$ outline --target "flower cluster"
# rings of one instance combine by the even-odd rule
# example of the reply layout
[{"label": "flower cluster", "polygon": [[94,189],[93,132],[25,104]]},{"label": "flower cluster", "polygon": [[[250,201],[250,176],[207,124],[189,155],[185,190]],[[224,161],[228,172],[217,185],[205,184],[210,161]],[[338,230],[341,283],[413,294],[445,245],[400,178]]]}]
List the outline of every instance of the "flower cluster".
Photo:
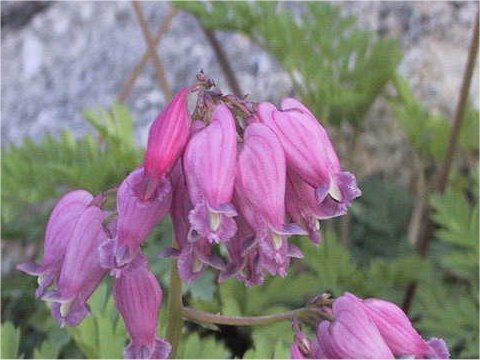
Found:
[{"label": "flower cluster", "polygon": [[291,358],[296,359],[332,359],[367,358],[390,359],[395,357],[400,358],[425,358],[446,359],[450,357],[445,341],[434,337],[426,342],[414,328],[405,313],[396,305],[388,301],[377,299],[369,299],[363,300],[348,292],[334,301],[332,308],[324,309],[333,315],[334,321],[322,320],[317,327],[317,337],[312,341],[307,338],[299,326],[295,324],[296,331],[295,340],[291,347]]},{"label": "flower cluster", "polygon": [[[175,257],[182,281],[190,282],[198,278],[207,265],[219,270],[219,281],[234,276],[249,286],[260,284],[268,274],[286,276],[291,258],[303,257],[300,250],[288,242],[288,236],[307,233],[315,244],[320,242],[319,221],[345,214],[353,199],[361,195],[354,175],[343,170],[327,133],[310,111],[296,99],[283,99],[280,110],[270,103],[255,104],[232,96],[226,96],[200,83],[192,89],[182,89],[151,125],[144,163],[126,177],[116,191],[116,209],[107,209],[105,205],[106,194],[95,196],[84,190],[71,191],[58,202],[51,215],[46,230],[42,265],[29,262],[17,266],[20,270],[38,277],[37,297],[50,302],[52,314],[62,326],[77,326],[89,313],[88,300],[107,273],[114,277],[113,290],[116,305],[126,324],[132,340],[123,354],[130,358],[160,358],[169,356],[170,345],[155,335],[162,298],[162,291],[156,278],[150,271],[141,247],[154,228],[169,213],[174,229],[176,246],[164,250],[161,255]],[[192,92],[197,92],[197,103],[194,113],[188,110],[188,98]],[[220,245],[226,248],[222,255]]]},{"label": "flower cluster", "polygon": [[[194,121],[190,127],[188,143],[183,151],[175,151],[179,156],[170,174],[164,173],[172,184],[172,196],[171,215],[178,248],[164,250],[161,255],[177,257],[179,272],[183,281],[190,282],[199,277],[207,265],[220,270],[219,281],[235,276],[249,286],[261,284],[267,274],[286,276],[291,258],[302,258],[302,252],[287,240],[290,235],[308,234],[315,243],[320,243],[319,221],[345,214],[353,199],[361,195],[353,174],[343,171],[332,144],[325,130],[309,110],[296,99],[284,99],[279,110],[271,103],[247,104],[236,102],[230,97],[219,97],[217,102],[214,95],[204,92],[199,95],[197,107],[202,109],[201,121]],[[165,142],[162,137],[156,137],[157,142],[150,142],[144,168],[154,167],[159,162],[153,154],[163,156],[159,149]],[[224,244],[228,253],[227,261],[218,256],[217,244]],[[186,109],[186,99],[177,98],[173,101],[185,103],[174,107]],[[244,112],[239,116],[235,116],[237,108]],[[187,109],[182,119],[190,116]],[[175,145],[180,148],[184,142],[179,142]]]}]

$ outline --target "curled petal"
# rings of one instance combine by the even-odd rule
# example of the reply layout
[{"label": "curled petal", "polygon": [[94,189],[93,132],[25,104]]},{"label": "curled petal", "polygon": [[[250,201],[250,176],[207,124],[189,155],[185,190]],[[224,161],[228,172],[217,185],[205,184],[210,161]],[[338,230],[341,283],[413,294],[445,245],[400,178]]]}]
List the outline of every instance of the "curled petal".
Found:
[{"label": "curled petal", "polygon": [[165,341],[157,338],[156,333],[159,312],[162,300],[162,291],[155,276],[144,266],[137,267],[128,273],[123,272],[115,281],[113,291],[116,305],[125,322],[127,328],[131,338],[131,342],[124,352],[125,356],[129,358],[152,358],[157,351],[160,355],[169,354],[169,348]]},{"label": "curled petal", "polygon": [[231,217],[236,215],[236,211],[231,211],[229,206],[223,206],[228,211],[223,211],[221,206],[218,210],[210,209],[205,202],[198,202],[189,215],[189,219],[192,229],[196,230],[196,234],[206,238],[213,243],[218,243],[224,240],[229,240],[234,235],[237,230],[236,222]]},{"label": "curled petal", "polygon": [[156,337],[154,346],[153,350],[146,346],[137,346],[131,342],[124,350],[124,357],[127,359],[168,359],[169,355],[171,351],[171,345],[166,341],[160,338]]},{"label": "curled petal", "polygon": [[447,346],[446,342],[442,339],[438,338],[433,338],[428,341],[429,348],[430,346],[430,351],[426,354],[426,358],[435,359],[449,359],[450,357],[450,353]]}]

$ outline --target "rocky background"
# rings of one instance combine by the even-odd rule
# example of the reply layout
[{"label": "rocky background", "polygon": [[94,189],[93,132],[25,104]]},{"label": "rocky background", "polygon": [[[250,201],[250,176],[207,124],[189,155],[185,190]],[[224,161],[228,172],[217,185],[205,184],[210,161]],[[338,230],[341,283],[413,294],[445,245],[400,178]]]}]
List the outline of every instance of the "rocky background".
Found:
[{"label": "rocky background", "polygon": [[[141,31],[129,2],[16,2],[2,1],[1,69],[2,131],[3,146],[18,142],[25,136],[36,138],[47,132],[56,133],[67,127],[79,135],[92,130],[82,118],[81,110],[111,104],[146,49]],[[389,2],[337,2],[345,13],[357,16],[360,25],[381,35],[397,38],[405,52],[399,71],[407,77],[423,100],[436,111],[451,115],[454,109],[465,63],[477,4],[473,2]],[[158,49],[168,73],[167,78],[174,90],[191,83],[197,71],[201,68],[223,88],[228,87],[214,54],[195,19],[187,13],[179,12],[172,22],[170,29],[159,44]],[[252,98],[265,98],[275,101],[292,91],[288,77],[271,56],[240,34],[220,33],[218,37],[223,44],[244,91],[249,92]],[[154,68],[149,62],[126,102],[134,114],[139,144],[144,144],[149,124],[164,105],[165,99],[156,82]],[[372,129],[362,140],[365,146],[378,153],[383,153],[390,159],[383,165],[394,167],[402,161],[402,155],[394,150],[404,142],[400,131],[392,131],[397,128],[387,107],[381,103],[375,105],[369,114],[366,126]],[[166,2],[142,2],[152,33],[156,33],[170,6]],[[472,87],[472,96],[478,108],[478,69]],[[383,126],[374,126],[379,122],[384,122]]]}]

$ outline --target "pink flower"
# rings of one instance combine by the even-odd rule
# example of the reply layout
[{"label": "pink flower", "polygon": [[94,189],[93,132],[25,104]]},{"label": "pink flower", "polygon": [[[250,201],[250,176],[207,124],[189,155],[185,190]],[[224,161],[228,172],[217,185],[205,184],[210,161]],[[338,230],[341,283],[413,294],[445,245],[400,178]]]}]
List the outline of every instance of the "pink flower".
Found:
[{"label": "pink flower", "polygon": [[224,269],[224,262],[214,254],[212,244],[205,238],[201,238],[194,242],[187,241],[190,228],[188,216],[193,207],[187,190],[187,186],[180,159],[171,174],[171,178],[173,189],[173,198],[170,213],[172,220],[176,242],[179,249],[165,249],[160,256],[170,256],[178,258],[177,263],[179,274],[183,281],[190,283],[198,278],[203,272],[206,265],[210,265],[218,269]]},{"label": "pink flower", "polygon": [[106,240],[107,237],[102,224],[105,218],[105,213],[98,207],[94,205],[89,205],[80,215],[74,229],[72,237],[67,247],[58,282],[57,290],[48,291],[42,297],[43,300],[53,302],[52,307],[52,313],[62,326],[66,325],[73,326],[78,325],[84,317],[90,313],[86,302],[106,274],[106,270],[100,266],[98,248],[101,243]]},{"label": "pink flower", "polygon": [[329,359],[364,358],[435,358],[446,359],[450,357],[446,343],[441,339],[433,338],[426,342],[414,328],[408,318],[401,309],[394,304],[385,300],[373,299],[362,300],[350,293],[346,293],[334,301],[332,312],[334,320],[330,322],[326,320],[320,322],[317,331],[317,337],[312,343],[311,352],[305,351],[300,347],[299,336],[304,335],[296,331],[295,341],[292,347],[292,357],[299,358],[325,358]]},{"label": "pink flower", "polygon": [[315,197],[319,205],[327,209],[323,210],[332,217],[344,214],[354,198],[359,197],[361,193],[357,186],[355,176],[348,172],[342,171],[340,163],[335,151],[326,131],[308,109],[297,100],[288,98],[282,101],[282,111],[277,110],[271,103],[261,103],[258,108],[258,113],[261,121],[270,127],[280,139],[287,159],[288,168],[294,171],[307,183],[313,188]]},{"label": "pink flower", "polygon": [[191,201],[194,207],[189,216],[190,223],[196,236],[190,236],[190,241],[194,241],[198,238],[206,238],[211,242],[227,241],[236,233],[236,225],[232,217],[237,215],[236,211],[231,202],[233,191],[237,150],[236,132],[235,121],[229,109],[224,104],[215,106],[210,124],[192,137],[186,149],[184,157],[184,169]]},{"label": "pink flower", "polygon": [[61,198],[56,205],[51,214],[46,228],[44,244],[44,257],[41,265],[31,262],[27,262],[17,265],[17,269],[31,275],[38,276],[38,280],[39,286],[36,292],[36,296],[41,297],[47,288],[56,281],[59,277],[65,254],[68,245],[73,236],[75,226],[80,216],[92,201],[93,197],[90,193],[84,190],[76,190],[68,193]]},{"label": "pink flower", "polygon": [[170,103],[153,122],[150,128],[147,148],[144,163],[146,176],[150,178],[159,179],[166,175],[171,169],[183,152],[190,134],[191,118],[188,108],[188,96],[190,91],[187,87],[178,92]]},{"label": "pink flower", "polygon": [[[449,358],[448,349],[442,339],[433,339],[432,344],[427,343],[414,328],[403,310],[393,303],[379,299],[368,299],[363,301],[367,313],[374,322],[391,350],[397,357],[410,356],[417,358]],[[354,297],[354,295],[348,294],[346,296]]]},{"label": "pink flower", "polygon": [[366,312],[360,300],[347,294],[336,299],[333,305],[333,313],[335,320],[331,322],[326,320],[320,322],[317,331],[317,345],[315,357],[319,358],[340,359],[356,358],[361,359],[373,358],[378,359],[389,359],[394,357],[391,351],[375,325]]},{"label": "pink flower", "polygon": [[123,272],[114,282],[113,292],[116,305],[125,322],[127,328],[131,338],[131,343],[124,349],[124,357],[132,359],[167,359],[171,349],[171,345],[166,341],[156,336],[159,312],[162,300],[162,291],[155,276],[147,268],[145,263],[143,266],[138,266],[132,270]]},{"label": "pink flower", "polygon": [[274,133],[266,126],[260,123],[252,123],[247,128],[244,135],[244,143],[238,159],[235,187],[236,197],[239,203],[240,211],[255,233],[255,241],[258,245],[261,254],[260,259],[262,267],[273,275],[286,276],[289,260],[293,252],[300,256],[299,251],[292,252],[292,246],[287,243],[287,237],[294,234],[306,234],[297,224],[285,224],[285,187],[286,167],[284,153],[281,145]]},{"label": "pink flower", "polygon": [[122,183],[117,192],[117,200],[118,218],[116,224],[116,235],[114,239],[109,240],[102,245],[101,252],[102,266],[109,269],[121,268],[133,260],[138,253],[141,245],[151,233],[153,229],[165,216],[169,210],[172,196],[172,191],[170,182],[166,177],[159,180],[150,197],[145,199],[141,195],[143,192],[145,182],[148,178],[144,175],[144,168],[139,168],[131,173]]}]

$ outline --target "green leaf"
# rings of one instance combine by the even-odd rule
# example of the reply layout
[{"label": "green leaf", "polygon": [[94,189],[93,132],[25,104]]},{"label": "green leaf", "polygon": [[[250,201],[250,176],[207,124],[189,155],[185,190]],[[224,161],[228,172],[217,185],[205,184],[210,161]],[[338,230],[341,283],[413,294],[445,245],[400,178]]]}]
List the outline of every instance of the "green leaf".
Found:
[{"label": "green leaf", "polygon": [[226,349],[225,345],[220,342],[216,341],[214,338],[209,336],[200,338],[199,334],[193,333],[182,338],[178,351],[177,357],[185,359],[223,359],[228,358],[231,356],[230,352]]},{"label": "green leaf", "polygon": [[103,358],[122,358],[127,335],[123,325],[123,321],[119,321],[118,314],[115,309],[112,298],[108,294],[108,288],[104,283],[96,291],[89,302],[92,314],[83,320],[81,324],[76,327],[68,328],[69,333],[82,352],[90,359]]},{"label": "green leaf", "polygon": [[54,359],[58,358],[60,352],[63,346],[67,344],[70,340],[69,336],[64,330],[56,328],[49,331],[47,339],[41,343],[40,347],[34,350],[34,359]]},{"label": "green leaf", "polygon": [[13,323],[9,322],[4,322],[1,326],[1,355],[2,359],[13,359],[17,358],[18,353],[19,349],[20,337],[20,330],[14,327]]},{"label": "green leaf", "polygon": [[433,219],[440,227],[436,232],[436,236],[443,242],[443,246],[448,248],[442,253],[440,261],[442,265],[454,273],[458,276],[468,279],[478,279],[479,257],[479,215],[478,198],[474,206],[468,203],[464,193],[451,190],[444,195],[434,194],[431,197],[431,203],[434,210]]},{"label": "green leaf", "polygon": [[58,137],[47,135],[35,142],[26,138],[21,145],[11,144],[4,148],[1,160],[2,176],[2,238],[20,238],[37,241],[42,236],[47,214],[53,205],[53,199],[73,188],[83,188],[94,193],[98,193],[116,185],[140,162],[141,151],[135,147],[132,121],[125,106],[114,105],[111,111],[99,110],[103,117],[88,113],[88,117],[102,135],[103,141],[96,140],[91,134],[77,140],[68,130]]}]

